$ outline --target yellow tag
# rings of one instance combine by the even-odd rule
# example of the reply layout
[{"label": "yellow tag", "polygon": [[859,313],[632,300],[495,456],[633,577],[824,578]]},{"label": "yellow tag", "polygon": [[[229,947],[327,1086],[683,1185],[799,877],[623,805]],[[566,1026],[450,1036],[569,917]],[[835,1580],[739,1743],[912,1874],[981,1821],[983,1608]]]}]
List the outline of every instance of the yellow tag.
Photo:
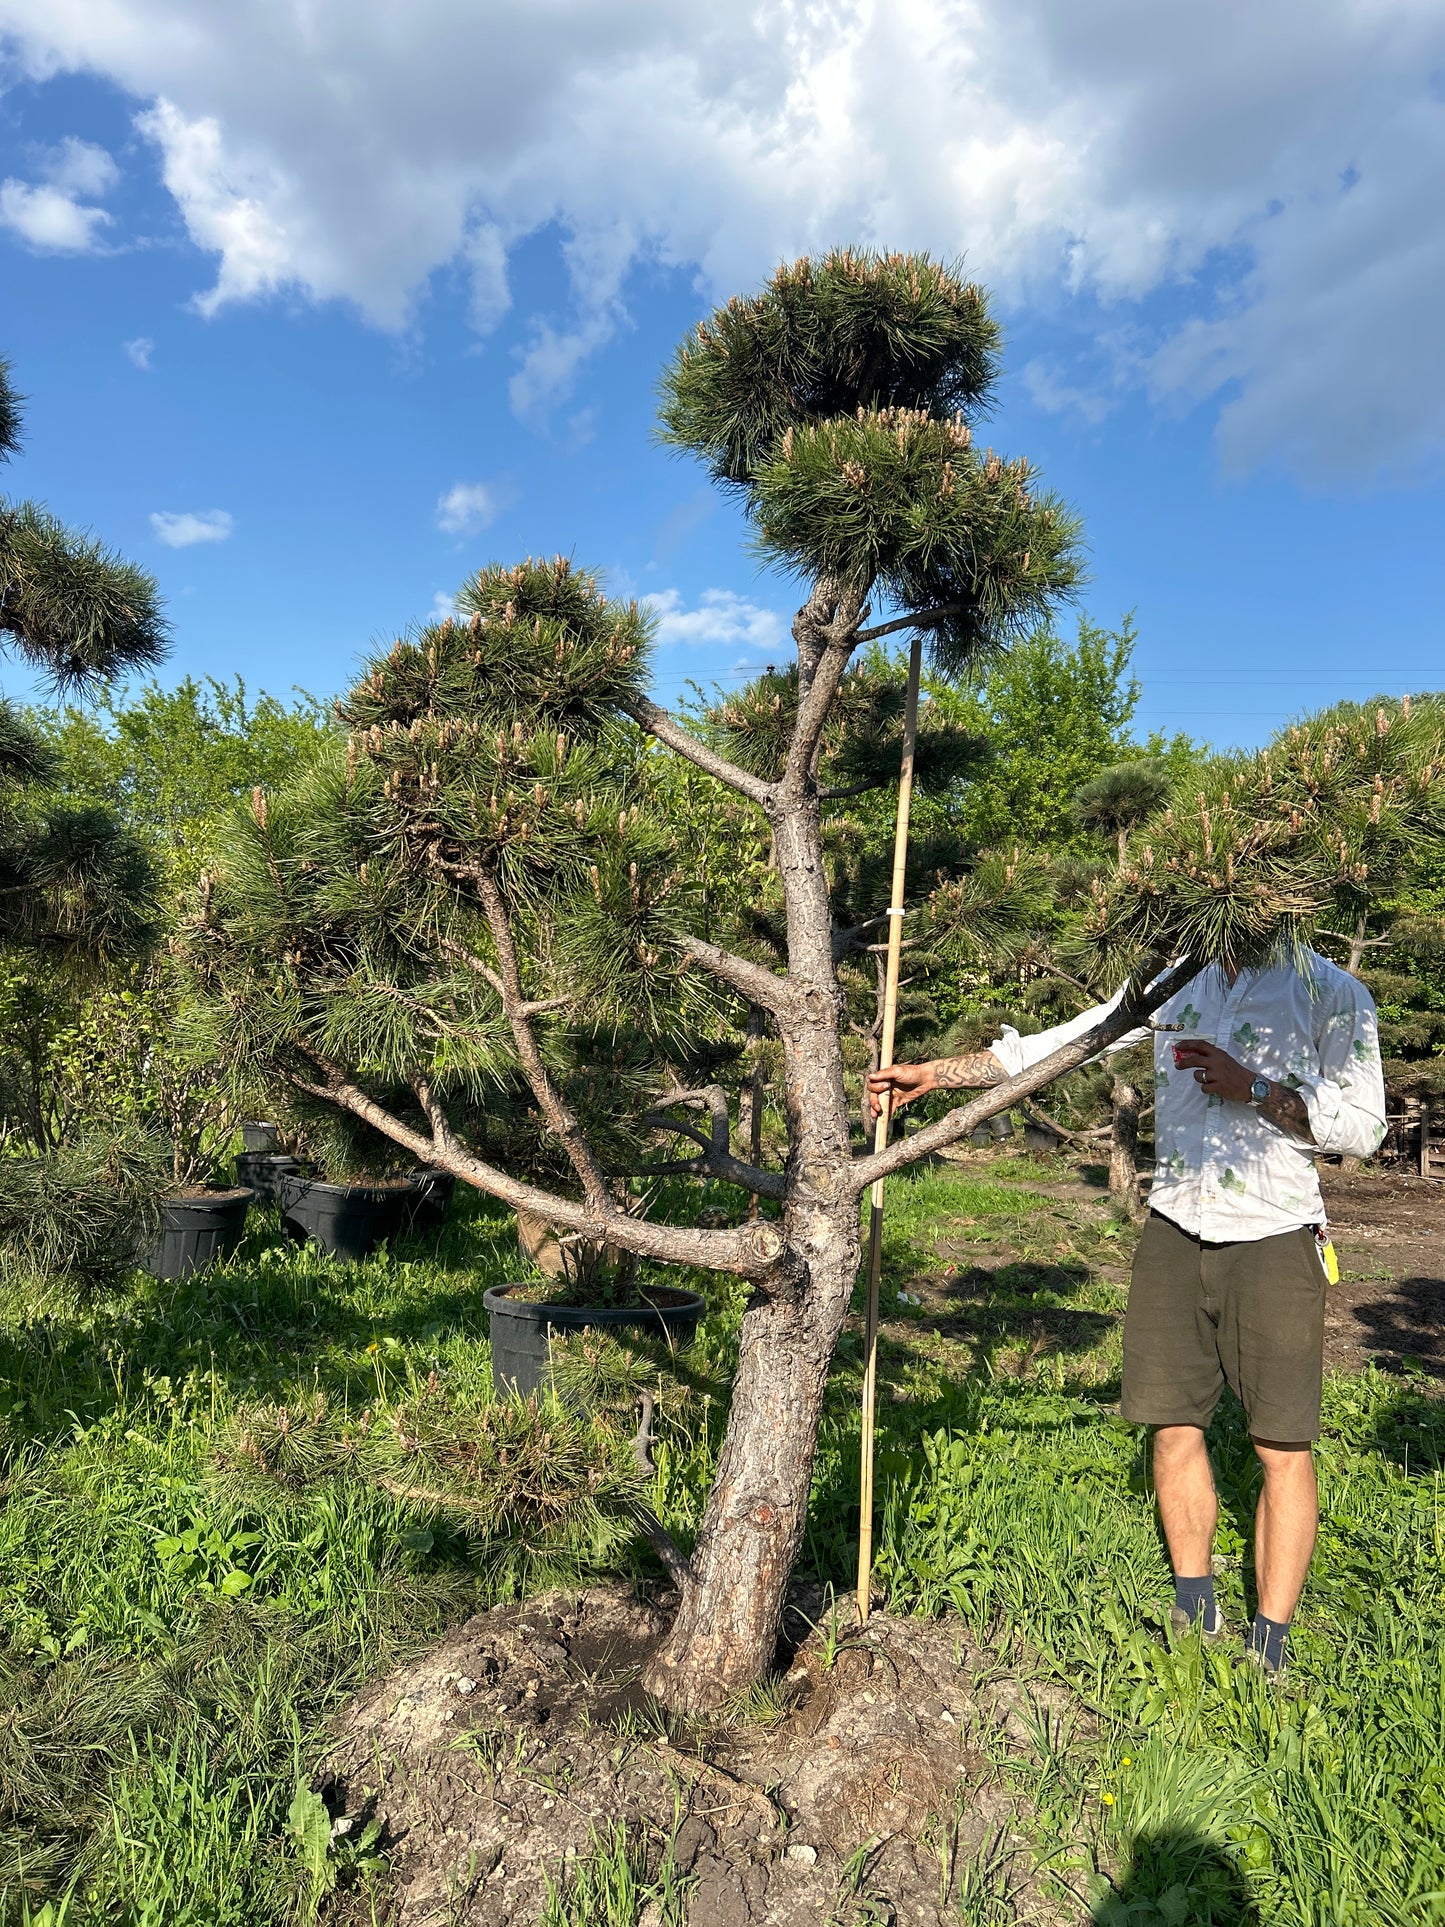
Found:
[{"label": "yellow tag", "polygon": [[1338,1284],[1340,1275],[1337,1255],[1332,1241],[1326,1240],[1319,1245],[1321,1259],[1324,1267],[1328,1285]]}]

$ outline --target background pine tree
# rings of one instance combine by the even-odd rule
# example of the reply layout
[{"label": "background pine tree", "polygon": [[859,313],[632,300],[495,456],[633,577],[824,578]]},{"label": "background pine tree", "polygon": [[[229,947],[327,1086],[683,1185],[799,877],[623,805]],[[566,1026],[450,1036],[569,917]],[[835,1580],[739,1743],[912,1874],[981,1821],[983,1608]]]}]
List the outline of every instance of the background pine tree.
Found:
[{"label": "background pine tree", "polygon": [[[154,870],[140,842],[106,809],[68,799],[58,788],[60,762],[52,745],[11,703],[0,697],[0,950],[10,970],[74,982],[100,967],[144,953],[157,937],[159,908]],[[165,651],[165,631],[152,578],[59,522],[35,502],[0,502],[0,640],[61,690],[82,691],[103,677],[156,663]],[[109,1280],[127,1265],[156,1210],[160,1148],[136,1134],[122,1140],[85,1135],[63,1145],[51,1142],[41,1109],[8,1109],[7,1134],[31,1154],[0,1159],[0,1263],[29,1265],[92,1282]],[[20,407],[5,364],[0,362],[0,461],[19,447]]]}]

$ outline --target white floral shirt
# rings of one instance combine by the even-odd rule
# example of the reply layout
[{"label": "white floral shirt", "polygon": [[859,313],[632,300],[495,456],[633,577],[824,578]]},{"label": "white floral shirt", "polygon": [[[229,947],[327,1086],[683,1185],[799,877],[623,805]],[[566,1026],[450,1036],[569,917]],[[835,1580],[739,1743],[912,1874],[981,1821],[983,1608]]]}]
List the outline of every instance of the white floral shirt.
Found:
[{"label": "white floral shirt", "polygon": [[[1182,1023],[1182,1030],[1154,1033],[1156,1165],[1150,1207],[1207,1242],[1247,1242],[1325,1221],[1315,1162],[1320,1153],[1366,1157],[1376,1151],[1385,1133],[1385,1099],[1374,1002],[1361,981],[1312,951],[1298,970],[1290,963],[1242,972],[1232,986],[1218,967],[1204,970],[1154,1014],[1155,1024]],[[1172,1046],[1189,1037],[1213,1042],[1257,1074],[1301,1092],[1315,1142],[1307,1145],[1288,1135],[1250,1105],[1204,1094],[1191,1070],[1175,1068]],[[988,1048],[1012,1076],[1092,1027],[1118,1002],[1118,996],[1065,1024],[1029,1037],[1009,1028]],[[1138,1028],[1109,1048],[1114,1052],[1146,1039],[1150,1031]]]}]

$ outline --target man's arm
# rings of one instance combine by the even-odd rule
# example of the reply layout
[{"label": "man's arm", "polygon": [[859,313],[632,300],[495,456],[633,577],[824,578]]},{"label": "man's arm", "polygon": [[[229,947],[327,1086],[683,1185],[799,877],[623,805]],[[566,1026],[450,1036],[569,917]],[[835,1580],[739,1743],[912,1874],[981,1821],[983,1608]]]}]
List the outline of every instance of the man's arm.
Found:
[{"label": "man's arm", "polygon": [[1258,1106],[1260,1113],[1285,1133],[1306,1144],[1313,1144],[1315,1140],[1306,1103],[1300,1092],[1276,1081],[1271,1081],[1269,1095]]},{"label": "man's arm", "polygon": [[985,1050],[931,1061],[930,1067],[933,1073],[933,1089],[982,1088],[1001,1082],[1008,1074],[1003,1065],[989,1050]]},{"label": "man's arm", "polygon": [[[935,1089],[985,1088],[1015,1075],[1061,1046],[1088,1032],[1118,1005],[1125,985],[1105,1003],[1094,1007],[1061,1024],[1025,1037],[1006,1024],[989,1049],[915,1065],[897,1065],[868,1077],[869,1116],[876,1118],[881,1110],[883,1093],[891,1089],[893,1111]],[[1148,1029],[1138,1029],[1115,1041],[1105,1055],[1126,1048],[1150,1035]]]},{"label": "man's arm", "polygon": [[987,1050],[912,1064],[898,1064],[869,1074],[867,1084],[869,1116],[876,1119],[881,1111],[885,1093],[891,1093],[891,1108],[894,1113],[913,1100],[937,1089],[983,1088],[1000,1082],[1010,1074],[998,1058]]}]

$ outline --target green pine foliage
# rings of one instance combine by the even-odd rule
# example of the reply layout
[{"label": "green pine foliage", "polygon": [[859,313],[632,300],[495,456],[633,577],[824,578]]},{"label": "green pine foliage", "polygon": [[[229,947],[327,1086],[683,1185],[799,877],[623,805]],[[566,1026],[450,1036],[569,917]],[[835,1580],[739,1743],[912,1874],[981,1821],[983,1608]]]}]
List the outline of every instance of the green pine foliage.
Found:
[{"label": "green pine foliage", "polygon": [[378,1489],[401,1503],[421,1531],[443,1518],[466,1538],[494,1596],[505,1598],[609,1569],[635,1538],[649,1476],[640,1470],[627,1432],[603,1418],[585,1418],[561,1406],[512,1400],[479,1407],[450,1401],[433,1379],[413,1399],[382,1416],[337,1414],[321,1395],[305,1406],[263,1405],[241,1411],[216,1461],[216,1478],[229,1503],[252,1507],[289,1507],[301,1517],[314,1506],[319,1492],[346,1480]]},{"label": "green pine foliage", "polygon": [[93,1133],[56,1145],[44,1156],[0,1156],[0,1277],[23,1280],[38,1275],[64,1281],[80,1291],[93,1292],[116,1288],[133,1269],[141,1251],[159,1227],[158,1199],[164,1176],[163,1149],[153,1137],[137,1133],[116,1135]]},{"label": "green pine foliage", "polygon": [[[166,651],[166,631],[152,578],[88,537],[71,532],[37,503],[0,503],[0,638],[62,687],[84,685],[123,669],[145,667],[159,661]],[[0,360],[0,462],[17,452],[20,439],[20,401],[10,382],[8,364]]]},{"label": "green pine foliage", "polygon": [[1185,953],[1240,966],[1307,945],[1322,924],[1339,930],[1368,910],[1374,879],[1397,877],[1410,858],[1440,834],[1445,758],[1445,709],[1406,700],[1332,710],[1294,726],[1258,755],[1214,758],[1200,773],[1197,790],[1137,829],[1125,863],[1109,886],[1099,885],[1087,926],[1103,947],[1122,957]]},{"label": "green pine foliage", "polygon": [[759,297],[727,303],[680,348],[662,383],[662,439],[703,459],[715,479],[741,492],[763,557],[807,579],[920,616],[937,664],[949,673],[1025,634],[1082,580],[1078,521],[1058,500],[1038,492],[1026,460],[1007,461],[974,445],[972,419],[985,412],[996,371],[998,335],[981,290],[926,257],[843,252],[779,269]]},{"label": "green pine foliage", "polygon": [[757,298],[735,297],[698,327],[695,340],[682,343],[662,381],[661,440],[704,457],[715,480],[747,491],[789,429],[888,408],[920,409],[941,418],[982,413],[998,369],[1001,334],[980,287],[963,281],[955,268],[917,256],[845,250],[781,267]]},{"label": "green pine foliage", "polygon": [[[42,1088],[53,1036],[42,1037],[41,1011],[54,1009],[81,982],[144,955],[157,939],[159,906],[154,868],[140,841],[109,811],[62,792],[63,760],[34,722],[0,699],[0,980],[27,1020],[18,1041],[9,1026],[0,1058],[0,1135],[14,1155],[0,1158],[0,1271],[48,1272],[90,1289],[113,1285],[133,1264],[138,1248],[155,1229],[161,1162],[159,1146],[128,1129],[107,1135],[93,1117],[74,1135],[56,1138],[54,1109]],[[0,639],[62,688],[87,687],[117,671],[155,663],[165,651],[165,631],[152,579],[90,538],[69,532],[39,504],[0,502]],[[18,447],[19,403],[0,362],[0,461]]]},{"label": "green pine foliage", "polygon": [[[189,925],[188,952],[204,997],[194,1012],[198,1045],[207,1027],[216,1053],[228,1039],[237,1065],[286,1091],[290,1072],[319,1087],[333,1065],[420,1124],[413,1080],[423,1075],[478,1144],[519,1175],[564,1177],[566,1166],[523,1081],[516,1039],[502,1007],[498,915],[531,1001],[549,1076],[587,1118],[600,1152],[634,1164],[641,1157],[638,1119],[666,1080],[668,1063],[718,1027],[716,998],[688,972],[677,939],[694,922],[697,888],[651,793],[651,758],[616,708],[645,687],[649,628],[637,606],[608,601],[593,578],[564,561],[483,570],[458,597],[469,617],[433,624],[371,663],[339,709],[350,734],[287,788],[255,794],[221,863],[203,877]],[[291,1108],[305,1121],[307,1094],[293,1090]]]},{"label": "green pine foliage", "polygon": [[1164,807],[1173,789],[1169,773],[1156,759],[1142,758],[1108,767],[1074,792],[1073,811],[1083,825],[1117,837],[1121,861],[1126,848],[1128,831]]}]

